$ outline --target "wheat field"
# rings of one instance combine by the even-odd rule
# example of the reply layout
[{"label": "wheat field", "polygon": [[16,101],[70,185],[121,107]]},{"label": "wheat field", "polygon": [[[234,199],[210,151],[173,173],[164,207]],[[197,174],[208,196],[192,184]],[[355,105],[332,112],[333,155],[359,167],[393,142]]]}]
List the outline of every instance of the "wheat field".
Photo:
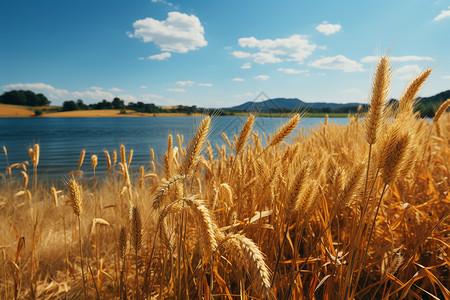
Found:
[{"label": "wheat field", "polygon": [[[10,164],[0,178],[0,295],[2,299],[336,299],[450,299],[449,286],[450,131],[449,100],[442,104],[432,122],[418,118],[414,110],[417,94],[429,75],[430,69],[416,77],[405,90],[397,107],[387,105],[391,77],[388,57],[380,60],[374,77],[368,113],[352,116],[348,125],[335,125],[326,121],[315,129],[295,131],[303,116],[296,114],[275,133],[258,133],[253,130],[255,116],[250,115],[239,134],[230,138],[224,135],[225,145],[210,145],[207,135],[212,125],[211,117],[205,116],[191,141],[185,142],[182,136],[168,137],[168,146],[159,168],[152,150],[150,169],[133,165],[133,152],[123,146],[112,153],[104,152],[88,157],[81,153],[77,170],[68,175],[67,181],[42,184],[38,180],[40,145],[29,149],[30,161]],[[106,174],[95,173],[99,154],[106,157],[108,170]],[[93,168],[94,176],[89,178],[82,173],[83,168]]]}]

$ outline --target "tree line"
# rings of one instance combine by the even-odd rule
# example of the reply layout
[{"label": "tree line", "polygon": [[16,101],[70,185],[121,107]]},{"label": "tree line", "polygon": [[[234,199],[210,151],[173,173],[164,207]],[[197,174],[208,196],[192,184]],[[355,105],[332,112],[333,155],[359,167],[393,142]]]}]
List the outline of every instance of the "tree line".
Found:
[{"label": "tree line", "polygon": [[185,113],[187,114],[200,113],[203,111],[195,106],[187,106],[179,105],[174,107],[170,109],[163,109],[159,107],[152,103],[144,103],[140,101],[136,103],[132,102],[125,104],[124,101],[117,97],[116,97],[110,102],[104,99],[100,102],[87,105],[80,98],[76,101],[72,100],[64,101],[62,107],[62,111],[85,110],[97,110],[112,109],[116,109],[120,110],[122,114],[126,114],[126,110],[131,110],[142,113],[159,113],[163,112],[170,113]]},{"label": "tree line", "polygon": [[[131,102],[125,105],[124,101],[117,97],[115,97],[112,101],[108,101],[105,99],[97,103],[87,104],[86,105],[82,99],[64,101],[60,110],[64,111],[85,110],[93,110],[116,109],[120,110],[124,115],[128,109],[143,113],[158,113],[162,112],[171,113],[183,113],[190,114],[203,112],[203,110],[195,106],[189,106],[179,105],[169,109],[163,109],[151,103],[136,102],[138,103]],[[36,107],[37,106],[47,106],[51,103],[46,96],[41,93],[35,93],[29,90],[11,90],[3,93],[0,97],[0,103],[6,104],[28,106]],[[43,111],[35,109],[36,115],[40,115]]]},{"label": "tree line", "polygon": [[46,106],[51,103],[46,96],[41,93],[36,94],[29,90],[11,90],[13,91],[4,92],[0,97],[0,103],[7,104],[17,105],[30,106]]}]

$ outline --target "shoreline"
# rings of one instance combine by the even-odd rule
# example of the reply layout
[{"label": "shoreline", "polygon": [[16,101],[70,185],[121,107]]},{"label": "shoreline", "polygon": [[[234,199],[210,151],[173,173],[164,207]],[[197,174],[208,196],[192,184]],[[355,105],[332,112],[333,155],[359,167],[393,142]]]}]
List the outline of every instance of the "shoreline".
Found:
[{"label": "shoreline", "polygon": [[[0,118],[78,118],[90,118],[113,117],[184,117],[188,116],[197,117],[203,115],[199,113],[188,114],[184,113],[142,113],[130,110],[127,110],[127,114],[121,114],[119,110],[115,109],[95,110],[79,110],[71,111],[49,112],[43,111],[42,115],[36,116],[32,107],[20,106],[16,105],[0,104]],[[326,114],[330,118],[348,118],[348,113],[306,113],[305,118],[325,118]],[[291,117],[293,113],[257,113],[256,117]],[[236,112],[231,115],[222,115],[225,117],[246,117],[250,114],[246,112]]]}]

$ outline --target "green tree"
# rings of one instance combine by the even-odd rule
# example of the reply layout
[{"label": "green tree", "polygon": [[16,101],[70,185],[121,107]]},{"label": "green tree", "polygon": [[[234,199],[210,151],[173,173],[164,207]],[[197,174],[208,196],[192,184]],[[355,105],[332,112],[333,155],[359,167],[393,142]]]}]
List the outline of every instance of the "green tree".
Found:
[{"label": "green tree", "polygon": [[63,103],[62,110],[65,111],[69,111],[78,110],[78,106],[77,105],[73,100],[68,100],[70,101],[64,101]]}]

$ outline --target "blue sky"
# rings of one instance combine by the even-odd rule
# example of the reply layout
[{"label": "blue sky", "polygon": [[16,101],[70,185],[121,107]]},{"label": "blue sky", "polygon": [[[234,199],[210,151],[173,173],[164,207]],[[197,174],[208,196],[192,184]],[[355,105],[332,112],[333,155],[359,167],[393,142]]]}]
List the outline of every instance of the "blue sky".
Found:
[{"label": "blue sky", "polygon": [[450,88],[450,1],[403,0],[395,1],[260,1],[214,0],[205,1],[147,0],[143,1],[93,0],[89,1],[55,0],[17,0],[0,2],[0,90],[27,89],[43,93],[57,106],[64,101],[82,99],[87,103],[118,97],[127,101],[139,101],[161,105],[197,105],[203,107],[227,107],[252,100],[262,91],[270,97],[295,97],[308,102],[367,102],[372,75],[378,55],[387,53],[391,55],[393,75],[391,97],[398,97],[411,79],[427,68],[434,70],[420,96],[430,96]]}]

